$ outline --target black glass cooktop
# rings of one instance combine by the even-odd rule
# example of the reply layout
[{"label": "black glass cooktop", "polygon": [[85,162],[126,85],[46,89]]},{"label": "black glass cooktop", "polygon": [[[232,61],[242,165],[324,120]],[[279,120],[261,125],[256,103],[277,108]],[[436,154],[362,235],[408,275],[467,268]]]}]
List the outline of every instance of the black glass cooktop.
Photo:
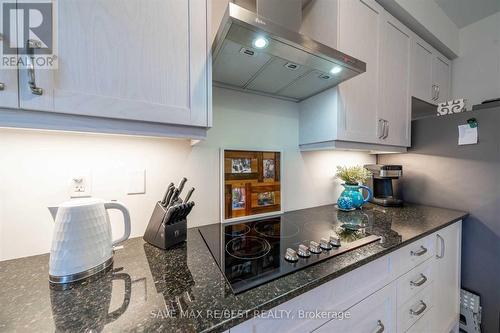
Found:
[{"label": "black glass cooktop", "polygon": [[[330,219],[312,214],[302,215],[298,212],[266,218],[226,224],[216,224],[200,227],[199,230],[209,249],[231,286],[235,294],[240,293],[269,281],[346,252],[379,240],[382,238],[374,234],[372,226],[373,220],[372,214],[363,211],[359,211],[346,213],[340,212]],[[306,246],[308,256],[299,256],[284,258],[288,248],[298,253],[301,244]],[[327,248],[315,248],[311,244],[311,240]],[[335,239],[340,240],[340,245],[334,241]]]}]

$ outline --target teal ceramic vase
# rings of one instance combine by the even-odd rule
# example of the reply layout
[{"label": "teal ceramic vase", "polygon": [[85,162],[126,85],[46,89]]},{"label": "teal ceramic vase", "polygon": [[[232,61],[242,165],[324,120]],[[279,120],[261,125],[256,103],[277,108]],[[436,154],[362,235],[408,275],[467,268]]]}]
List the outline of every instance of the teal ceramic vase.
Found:
[{"label": "teal ceramic vase", "polygon": [[[362,205],[370,200],[372,196],[372,193],[370,189],[364,185],[350,184],[345,183],[341,185],[344,186],[344,190],[339,197],[337,202],[338,208],[345,211],[349,211],[354,210],[361,207]],[[367,197],[363,197],[362,192],[361,194],[360,189],[366,190],[368,194]]]}]

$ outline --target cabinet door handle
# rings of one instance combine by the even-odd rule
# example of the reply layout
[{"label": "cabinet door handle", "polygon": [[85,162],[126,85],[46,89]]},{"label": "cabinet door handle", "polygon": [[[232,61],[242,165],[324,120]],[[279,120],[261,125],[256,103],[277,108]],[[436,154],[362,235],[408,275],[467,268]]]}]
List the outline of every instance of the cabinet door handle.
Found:
[{"label": "cabinet door handle", "polygon": [[409,311],[411,315],[417,316],[423,313],[427,308],[427,306],[425,302],[421,300],[420,301],[418,305],[418,308],[416,310],[412,309]]},{"label": "cabinet door handle", "polygon": [[0,91],[6,90],[5,89],[5,84],[1,82],[0,83]]},{"label": "cabinet door handle", "polygon": [[383,321],[378,320],[377,325],[375,329],[372,333],[380,333],[384,332],[385,328],[385,327],[382,322]]},{"label": "cabinet door handle", "polygon": [[438,85],[436,85],[436,100],[439,100],[440,92],[440,86]]},{"label": "cabinet door handle", "polygon": [[39,95],[43,95],[43,88],[37,87],[36,82],[35,70],[34,65],[34,49],[42,47],[39,41],[29,39],[27,42],[27,66],[28,80],[28,84],[32,94]]},{"label": "cabinet door handle", "polygon": [[445,242],[443,237],[438,234],[436,234],[436,237],[440,240],[441,246],[441,253],[440,255],[436,254],[436,259],[437,257],[439,259],[444,258],[445,252]]},{"label": "cabinet door handle", "polygon": [[437,86],[438,85],[434,84],[432,86],[432,100],[437,100]]},{"label": "cabinet door handle", "polygon": [[422,285],[427,281],[427,277],[423,274],[421,273],[419,278],[416,280],[411,280],[410,283],[411,286],[415,286],[417,287]]},{"label": "cabinet door handle", "polygon": [[421,246],[419,250],[415,251],[412,250],[410,253],[412,256],[421,256],[425,254],[426,252],[427,254],[427,248],[426,248],[423,246]]},{"label": "cabinet door handle", "polygon": [[383,119],[379,119],[378,122],[378,129],[377,127],[378,137],[379,139],[383,139],[382,138],[384,134],[384,128],[385,124]]},{"label": "cabinet door handle", "polygon": [[384,135],[383,139],[386,139],[388,137],[389,133],[389,121],[385,120],[384,123],[385,121],[384,131]]}]

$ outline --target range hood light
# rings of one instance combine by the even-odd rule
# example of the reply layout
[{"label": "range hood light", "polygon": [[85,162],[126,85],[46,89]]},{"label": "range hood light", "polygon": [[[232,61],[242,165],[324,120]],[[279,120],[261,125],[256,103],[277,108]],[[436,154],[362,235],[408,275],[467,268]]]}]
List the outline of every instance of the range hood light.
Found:
[{"label": "range hood light", "polygon": [[342,68],[340,66],[337,66],[333,67],[330,71],[331,74],[337,74],[341,72]]},{"label": "range hood light", "polygon": [[253,40],[253,45],[255,48],[262,49],[268,46],[269,42],[266,38],[262,37],[257,37],[257,38]]}]

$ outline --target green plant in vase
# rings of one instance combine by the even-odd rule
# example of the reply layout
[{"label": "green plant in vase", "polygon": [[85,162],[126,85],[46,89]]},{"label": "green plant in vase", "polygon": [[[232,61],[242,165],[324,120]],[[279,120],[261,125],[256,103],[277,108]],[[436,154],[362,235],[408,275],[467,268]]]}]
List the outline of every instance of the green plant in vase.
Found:
[{"label": "green plant in vase", "polygon": [[[365,182],[372,175],[369,171],[361,166],[353,166],[349,167],[345,166],[338,166],[337,169],[336,177],[345,182],[341,185],[344,186],[344,190],[337,201],[338,207],[340,210],[351,211],[361,207],[362,205],[370,200],[372,196],[371,190],[367,187],[361,184]],[[360,193],[360,189],[364,189],[368,192],[368,196],[366,198]]]}]

